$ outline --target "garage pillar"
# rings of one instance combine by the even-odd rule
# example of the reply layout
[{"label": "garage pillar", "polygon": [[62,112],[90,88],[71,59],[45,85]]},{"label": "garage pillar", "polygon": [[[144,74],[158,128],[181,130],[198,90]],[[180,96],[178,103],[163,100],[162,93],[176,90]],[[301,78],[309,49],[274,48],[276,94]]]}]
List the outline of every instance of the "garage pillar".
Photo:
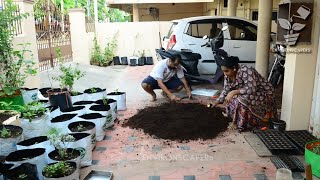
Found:
[{"label": "garage pillar", "polygon": [[138,5],[137,4],[133,4],[133,22],[139,22],[139,12]]},{"label": "garage pillar", "polygon": [[238,0],[228,0],[228,4],[227,15],[230,16],[236,16],[236,15]]}]

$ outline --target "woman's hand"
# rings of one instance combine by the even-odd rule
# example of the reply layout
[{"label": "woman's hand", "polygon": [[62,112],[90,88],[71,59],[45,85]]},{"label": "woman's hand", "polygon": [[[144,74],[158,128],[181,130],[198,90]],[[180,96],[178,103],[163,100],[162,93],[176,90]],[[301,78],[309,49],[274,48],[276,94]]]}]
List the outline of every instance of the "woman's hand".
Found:
[{"label": "woman's hand", "polygon": [[236,91],[234,90],[230,92],[229,92],[225,99],[225,101],[227,104],[231,102],[232,98],[236,95]]}]

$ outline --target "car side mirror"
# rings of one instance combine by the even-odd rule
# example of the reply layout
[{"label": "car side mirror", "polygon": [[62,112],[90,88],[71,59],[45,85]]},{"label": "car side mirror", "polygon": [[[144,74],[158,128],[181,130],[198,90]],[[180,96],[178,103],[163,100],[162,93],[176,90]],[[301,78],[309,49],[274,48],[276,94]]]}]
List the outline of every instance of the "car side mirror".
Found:
[{"label": "car side mirror", "polygon": [[208,40],[208,36],[206,34],[205,37],[204,35],[202,39],[206,40],[207,38]]}]

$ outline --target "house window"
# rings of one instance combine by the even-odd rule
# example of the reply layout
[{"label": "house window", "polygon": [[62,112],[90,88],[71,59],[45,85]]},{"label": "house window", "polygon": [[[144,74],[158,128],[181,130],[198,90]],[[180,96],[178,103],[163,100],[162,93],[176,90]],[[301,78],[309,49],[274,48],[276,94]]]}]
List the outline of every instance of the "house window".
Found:
[{"label": "house window", "polygon": [[[257,21],[258,19],[258,11],[253,11],[252,14],[252,21]],[[275,20],[276,22],[277,18],[277,12],[272,12],[272,20]]]},{"label": "house window", "polygon": [[228,7],[228,0],[224,0],[224,6],[225,8]]}]

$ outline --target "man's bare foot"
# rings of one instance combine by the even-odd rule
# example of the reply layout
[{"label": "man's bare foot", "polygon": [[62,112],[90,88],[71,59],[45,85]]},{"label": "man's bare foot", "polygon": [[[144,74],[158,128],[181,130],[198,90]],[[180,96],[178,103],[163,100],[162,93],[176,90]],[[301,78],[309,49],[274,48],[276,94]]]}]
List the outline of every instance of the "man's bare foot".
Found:
[{"label": "man's bare foot", "polygon": [[233,122],[229,123],[228,129],[231,130],[236,130],[237,128],[237,124]]},{"label": "man's bare foot", "polygon": [[153,95],[151,101],[152,102],[156,101],[157,100],[156,95]]}]

